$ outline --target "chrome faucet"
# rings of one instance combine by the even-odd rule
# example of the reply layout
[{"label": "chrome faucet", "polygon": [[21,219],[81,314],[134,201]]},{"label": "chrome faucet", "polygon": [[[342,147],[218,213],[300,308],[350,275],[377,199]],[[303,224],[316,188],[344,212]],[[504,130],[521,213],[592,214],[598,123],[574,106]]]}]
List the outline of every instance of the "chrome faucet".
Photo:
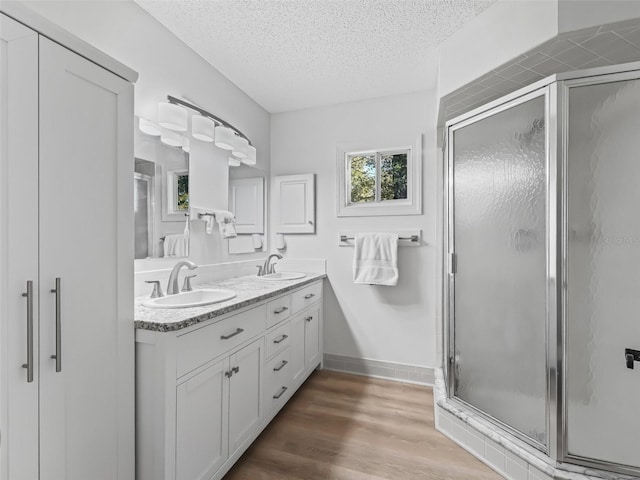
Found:
[{"label": "chrome faucet", "polygon": [[167,290],[167,294],[170,295],[176,294],[180,292],[178,284],[178,278],[181,267],[186,266],[191,270],[197,269],[197,265],[190,261],[184,260],[177,263],[173,268],[170,274],[168,282]]},{"label": "chrome faucet", "polygon": [[264,264],[260,269],[257,276],[261,276],[276,272],[274,271],[274,265],[270,265],[270,263],[271,259],[275,257],[279,259],[283,259],[282,255],[275,253],[277,254],[272,254],[265,260]]}]

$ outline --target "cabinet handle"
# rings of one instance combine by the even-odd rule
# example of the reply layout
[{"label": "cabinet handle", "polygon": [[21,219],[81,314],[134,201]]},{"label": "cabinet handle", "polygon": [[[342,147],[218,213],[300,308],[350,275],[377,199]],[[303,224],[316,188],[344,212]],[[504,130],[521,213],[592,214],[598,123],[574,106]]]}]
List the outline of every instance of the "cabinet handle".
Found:
[{"label": "cabinet handle", "polygon": [[55,280],[55,289],[51,289],[51,293],[55,293],[56,306],[55,321],[56,328],[55,345],[56,353],[50,357],[56,360],[56,372],[61,372],[62,368],[61,341],[61,278],[57,277]]},{"label": "cabinet handle", "polygon": [[304,298],[306,300],[313,298],[316,295],[312,293],[305,295]]},{"label": "cabinet handle", "polygon": [[239,366],[236,366],[231,369],[232,372],[238,374],[240,370]]},{"label": "cabinet handle", "polygon": [[304,319],[308,322],[311,322],[313,320],[313,316],[309,316]]},{"label": "cabinet handle", "polygon": [[287,360],[283,360],[281,364],[277,367],[273,368],[273,371],[277,372],[281,370],[288,364],[288,362]]},{"label": "cabinet handle", "polygon": [[22,367],[27,369],[27,383],[33,382],[34,353],[33,350],[33,337],[34,333],[33,326],[33,281],[27,281],[27,292],[22,293],[22,297],[25,297],[27,301],[27,363],[23,364]]},{"label": "cabinet handle", "polygon": [[283,386],[280,391],[280,392],[273,396],[273,399],[279,399],[288,389],[287,387]]},{"label": "cabinet handle", "polygon": [[229,370],[231,371],[226,371],[225,374],[226,377],[231,378],[233,374],[233,371]]},{"label": "cabinet handle", "polygon": [[237,328],[235,332],[228,335],[223,335],[220,337],[222,340],[226,340],[231,338],[239,334],[244,332],[244,329],[240,328]]},{"label": "cabinet handle", "polygon": [[287,336],[289,335],[284,334],[278,339],[273,340],[273,343],[278,344],[282,342],[289,337]]},{"label": "cabinet handle", "polygon": [[287,308],[289,307],[284,307],[284,306],[278,309],[273,312],[275,314],[279,314],[284,312],[289,309]]}]

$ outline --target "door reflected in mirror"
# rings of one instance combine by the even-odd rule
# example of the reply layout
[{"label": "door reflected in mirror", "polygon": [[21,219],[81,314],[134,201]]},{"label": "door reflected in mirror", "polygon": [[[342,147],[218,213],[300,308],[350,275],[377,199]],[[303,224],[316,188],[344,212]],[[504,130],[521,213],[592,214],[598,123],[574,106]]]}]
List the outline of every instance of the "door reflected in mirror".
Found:
[{"label": "door reflected in mirror", "polygon": [[239,254],[261,252],[266,251],[265,221],[266,189],[265,185],[266,181],[264,172],[252,167],[243,164],[239,167],[230,167],[229,180],[229,210],[234,214],[236,221],[236,228],[238,235],[235,239],[230,239],[228,244],[229,254]]}]

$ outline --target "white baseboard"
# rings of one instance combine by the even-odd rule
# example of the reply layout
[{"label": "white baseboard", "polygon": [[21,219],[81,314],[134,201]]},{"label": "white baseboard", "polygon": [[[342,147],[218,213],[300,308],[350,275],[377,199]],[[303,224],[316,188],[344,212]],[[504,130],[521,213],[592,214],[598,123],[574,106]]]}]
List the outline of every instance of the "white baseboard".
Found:
[{"label": "white baseboard", "polygon": [[330,354],[324,354],[323,366],[325,369],[391,380],[421,385],[434,386],[434,368],[395,363]]}]

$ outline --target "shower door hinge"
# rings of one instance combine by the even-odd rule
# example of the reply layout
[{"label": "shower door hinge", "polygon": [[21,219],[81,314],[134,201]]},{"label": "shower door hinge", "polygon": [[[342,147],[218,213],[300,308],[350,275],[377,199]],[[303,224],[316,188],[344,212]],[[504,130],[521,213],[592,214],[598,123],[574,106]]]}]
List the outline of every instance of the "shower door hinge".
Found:
[{"label": "shower door hinge", "polygon": [[457,272],[457,255],[454,253],[450,253],[449,256],[449,270],[450,274],[456,274]]}]

